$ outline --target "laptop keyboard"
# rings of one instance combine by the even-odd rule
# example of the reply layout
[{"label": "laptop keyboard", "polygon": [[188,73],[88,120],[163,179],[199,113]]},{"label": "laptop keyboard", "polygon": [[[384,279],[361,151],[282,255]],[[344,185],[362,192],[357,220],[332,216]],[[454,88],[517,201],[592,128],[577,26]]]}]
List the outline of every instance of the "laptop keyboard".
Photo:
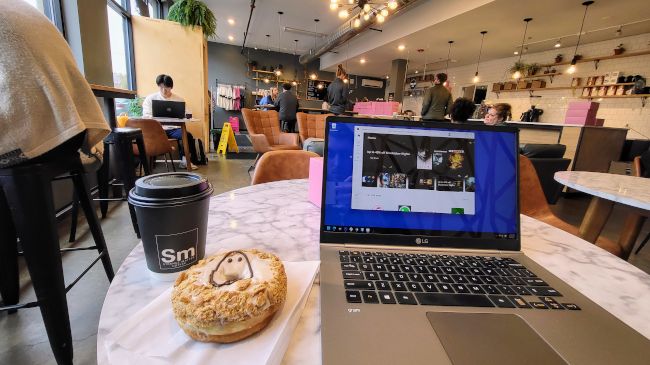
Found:
[{"label": "laptop keyboard", "polygon": [[562,302],[562,294],[553,288],[513,258],[478,256],[413,254],[386,252],[365,252],[341,250],[339,256],[347,302],[353,303],[452,306],[549,309],[562,310],[581,310],[576,304]]}]

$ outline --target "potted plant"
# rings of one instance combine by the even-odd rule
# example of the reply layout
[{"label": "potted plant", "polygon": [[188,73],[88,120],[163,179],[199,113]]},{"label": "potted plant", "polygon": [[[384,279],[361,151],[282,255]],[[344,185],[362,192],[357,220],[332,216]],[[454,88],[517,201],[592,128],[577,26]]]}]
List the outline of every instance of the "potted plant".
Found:
[{"label": "potted plant", "polygon": [[531,63],[533,64],[526,65],[526,71],[528,76],[534,76],[538,72],[540,71],[541,67],[538,63]]},{"label": "potted plant", "polygon": [[563,55],[561,54],[557,54],[557,56],[555,58],[555,63],[559,63],[563,61]]},{"label": "potted plant", "polygon": [[131,117],[141,117],[142,115],[143,109],[142,104],[145,98],[141,97],[137,97],[128,101],[128,115]]},{"label": "potted plant", "polygon": [[525,63],[520,61],[516,61],[513,66],[509,69],[510,73],[515,74],[518,72],[520,73],[518,74],[523,74],[526,70],[527,67]]},{"label": "potted plant", "polygon": [[168,20],[177,22],[184,26],[188,26],[193,27],[198,26],[202,27],[203,35],[208,38],[216,35],[216,20],[214,15],[207,5],[201,1],[197,0],[178,0],[169,8],[169,12],[167,18]]},{"label": "potted plant", "polygon": [[619,44],[614,50],[614,55],[620,55],[624,53],[625,51],[625,47],[624,49],[623,44]]}]

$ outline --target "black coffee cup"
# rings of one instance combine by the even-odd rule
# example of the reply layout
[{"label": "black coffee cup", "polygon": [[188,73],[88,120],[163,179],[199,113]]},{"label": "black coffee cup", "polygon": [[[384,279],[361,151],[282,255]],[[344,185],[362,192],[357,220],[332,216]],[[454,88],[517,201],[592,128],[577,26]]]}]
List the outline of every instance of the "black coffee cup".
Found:
[{"label": "black coffee cup", "polygon": [[137,180],[134,188],[130,191],[128,200],[135,208],[139,228],[145,253],[147,266],[152,276],[164,280],[174,280],[177,273],[190,267],[204,257],[206,240],[209,202],[213,189],[207,179],[197,173],[179,172],[148,175]]}]

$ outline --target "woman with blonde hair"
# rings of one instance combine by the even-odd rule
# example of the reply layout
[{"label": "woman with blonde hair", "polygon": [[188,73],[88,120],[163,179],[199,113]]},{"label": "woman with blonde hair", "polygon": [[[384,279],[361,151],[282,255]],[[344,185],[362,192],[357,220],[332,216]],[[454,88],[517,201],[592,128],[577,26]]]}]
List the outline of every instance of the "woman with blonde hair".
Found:
[{"label": "woman with blonde hair", "polygon": [[347,74],[343,67],[339,63],[337,70],[335,80],[328,86],[327,95],[327,101],[329,105],[329,111],[336,115],[344,113],[348,104],[348,86],[346,82],[343,81],[347,79]]},{"label": "woman with blonde hair", "polygon": [[506,125],[506,121],[510,120],[511,116],[511,108],[510,104],[504,103],[499,103],[491,106],[488,110],[487,114],[485,115],[484,122],[487,125],[495,125],[497,126]]}]

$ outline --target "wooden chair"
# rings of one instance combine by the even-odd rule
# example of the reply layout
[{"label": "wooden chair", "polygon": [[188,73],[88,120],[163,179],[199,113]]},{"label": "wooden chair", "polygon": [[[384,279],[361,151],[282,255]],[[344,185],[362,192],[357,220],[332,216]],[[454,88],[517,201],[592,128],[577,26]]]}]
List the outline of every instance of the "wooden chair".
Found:
[{"label": "wooden chair", "polygon": [[[126,125],[129,127],[140,128],[142,131],[146,153],[153,161],[158,156],[163,155],[165,159],[165,165],[169,173],[169,168],[167,156],[171,160],[172,170],[176,172],[172,157],[172,153],[175,149],[174,144],[170,142],[164,130],[158,121],[151,119],[129,119]],[[141,161],[142,165],[147,164],[151,169],[153,164],[151,161]],[[139,156],[139,152],[137,148],[134,147],[133,151],[134,155]]]},{"label": "wooden chair", "polygon": [[[648,166],[647,162],[650,161],[650,150],[645,152],[640,156],[636,156],[633,161],[635,176],[640,177],[648,177],[648,173],[650,170],[650,166]],[[645,246],[650,239],[650,234],[648,234],[643,240],[635,252],[635,255],[639,253],[641,249]],[[640,217],[642,220],[641,225],[645,224],[646,217]]]},{"label": "wooden chair", "polygon": [[276,111],[262,111],[243,108],[242,115],[254,149],[257,153],[256,159],[249,169],[249,173],[254,168],[261,154],[271,151],[286,150],[300,150],[298,133],[289,133],[281,132],[278,114]]},{"label": "wooden chair", "polygon": [[303,145],[308,138],[318,138],[325,139],[325,126],[326,118],[333,114],[309,114],[301,112],[296,114],[299,129],[300,141]]},{"label": "wooden chair", "polygon": [[308,178],[309,174],[309,170],[310,158],[320,156],[316,153],[302,150],[286,150],[284,151],[270,151],[262,155],[255,169],[251,185],[283,180]]},{"label": "wooden chair", "polygon": [[[520,209],[521,213],[544,222],[579,237],[579,228],[572,225],[558,218],[551,210],[545,196],[540,182],[534,167],[527,157],[519,155],[520,181]],[[622,255],[622,249],[617,243],[600,236],[594,244],[619,257]]]}]

